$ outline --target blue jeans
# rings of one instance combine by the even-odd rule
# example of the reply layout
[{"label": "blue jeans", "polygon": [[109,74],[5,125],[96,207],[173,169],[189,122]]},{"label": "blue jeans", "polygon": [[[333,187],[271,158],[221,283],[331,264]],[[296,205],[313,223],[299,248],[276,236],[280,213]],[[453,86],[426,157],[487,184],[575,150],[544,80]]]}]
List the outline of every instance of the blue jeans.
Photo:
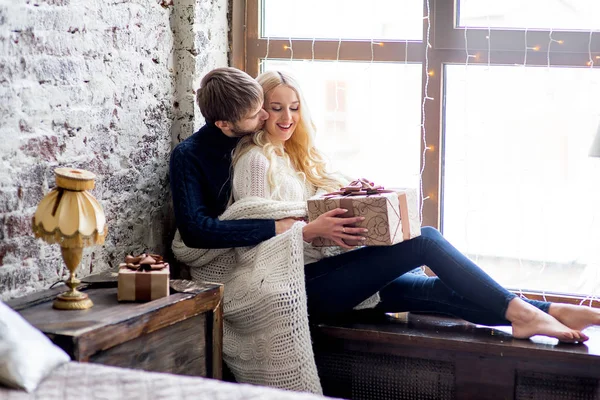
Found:
[{"label": "blue jeans", "polygon": [[[375,309],[385,312],[429,312],[449,314],[477,324],[490,325],[510,325],[505,315],[509,303],[516,295],[503,288],[480,268],[450,244],[434,227],[423,227],[421,236],[391,246],[379,247],[366,247],[325,259],[305,266],[306,286],[309,315],[319,317],[348,311],[375,293],[380,291],[381,301]],[[408,272],[426,264],[438,277],[432,277]],[[547,312],[551,303],[532,300],[525,300],[543,311]]]}]

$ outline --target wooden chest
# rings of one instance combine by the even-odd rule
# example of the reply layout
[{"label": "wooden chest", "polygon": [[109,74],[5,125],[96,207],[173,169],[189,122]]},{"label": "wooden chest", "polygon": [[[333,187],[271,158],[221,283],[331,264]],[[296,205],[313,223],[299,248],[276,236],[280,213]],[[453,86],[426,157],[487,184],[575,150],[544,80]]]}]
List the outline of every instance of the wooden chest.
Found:
[{"label": "wooden chest", "polygon": [[52,301],[55,295],[65,288],[54,289],[6,302],[33,325],[42,331],[56,344],[65,350],[73,360],[130,368],[195,376],[202,376],[220,379],[222,371],[222,286],[217,284],[199,284],[191,281],[173,280],[171,284],[172,295],[146,303],[117,303],[117,287],[88,287],[85,291],[95,304],[91,309],[74,311],[56,310],[52,308]]}]

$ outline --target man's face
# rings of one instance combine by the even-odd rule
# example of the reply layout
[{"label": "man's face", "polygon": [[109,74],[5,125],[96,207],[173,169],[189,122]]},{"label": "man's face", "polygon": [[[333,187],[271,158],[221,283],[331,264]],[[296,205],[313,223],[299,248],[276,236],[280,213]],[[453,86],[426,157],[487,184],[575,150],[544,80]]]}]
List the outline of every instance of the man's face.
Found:
[{"label": "man's face", "polygon": [[249,112],[239,121],[232,123],[231,132],[233,136],[237,137],[241,137],[250,134],[252,134],[259,130],[263,128],[265,121],[269,116],[267,112],[262,108],[263,105],[261,101],[256,108],[254,108]]}]

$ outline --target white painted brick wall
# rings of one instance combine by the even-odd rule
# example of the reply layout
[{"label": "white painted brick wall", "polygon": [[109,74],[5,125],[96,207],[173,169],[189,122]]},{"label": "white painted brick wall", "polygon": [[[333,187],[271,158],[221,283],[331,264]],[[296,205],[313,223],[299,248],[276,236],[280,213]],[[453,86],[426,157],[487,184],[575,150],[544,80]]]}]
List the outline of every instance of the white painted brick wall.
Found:
[{"label": "white painted brick wall", "polygon": [[214,67],[227,65],[227,0],[0,0],[0,297],[7,298],[44,288],[66,275],[57,245],[51,246],[33,238],[30,226],[35,206],[54,183],[53,169],[60,166],[85,168],[99,175],[93,193],[104,207],[109,226],[109,234],[105,245],[86,250],[79,275],[102,271],[118,264],[126,253],[152,250],[164,253],[173,228],[171,212],[169,207],[168,160],[172,145],[192,134],[204,121],[192,101],[201,76]]}]

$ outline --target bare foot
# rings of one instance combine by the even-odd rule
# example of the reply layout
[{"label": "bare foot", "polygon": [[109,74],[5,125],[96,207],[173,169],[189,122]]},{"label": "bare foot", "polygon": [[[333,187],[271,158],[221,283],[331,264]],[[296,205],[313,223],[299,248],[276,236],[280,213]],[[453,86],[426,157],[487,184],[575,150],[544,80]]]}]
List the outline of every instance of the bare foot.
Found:
[{"label": "bare foot", "polygon": [[600,310],[591,307],[574,305],[561,303],[551,303],[549,310],[549,314],[551,315],[563,324],[572,329],[581,330],[593,325],[600,325]]},{"label": "bare foot", "polygon": [[506,318],[512,323],[513,333],[513,337],[521,339],[526,339],[536,335],[543,335],[556,338],[564,342],[581,342],[585,341],[589,338],[577,330],[569,328],[550,315],[542,311],[518,298],[514,298],[509,304],[506,314]]}]

